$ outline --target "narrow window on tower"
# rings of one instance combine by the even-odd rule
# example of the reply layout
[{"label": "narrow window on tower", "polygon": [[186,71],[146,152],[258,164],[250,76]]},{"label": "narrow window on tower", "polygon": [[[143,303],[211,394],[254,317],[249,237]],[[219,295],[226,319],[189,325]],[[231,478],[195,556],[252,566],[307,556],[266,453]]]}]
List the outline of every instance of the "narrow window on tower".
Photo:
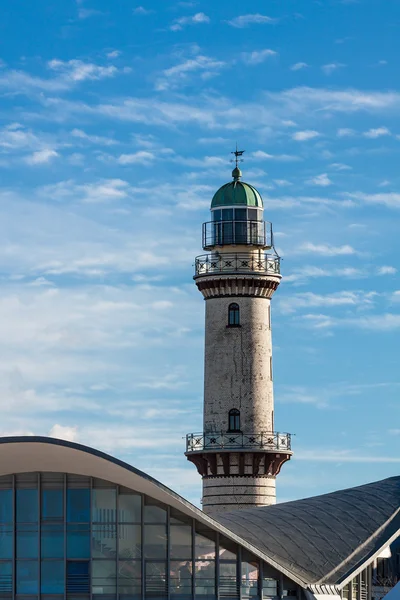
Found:
[{"label": "narrow window on tower", "polygon": [[240,432],[240,411],[236,409],[231,409],[229,412],[229,426],[228,431],[231,432]]},{"label": "narrow window on tower", "polygon": [[240,326],[240,309],[238,304],[234,303],[233,303],[229,305],[228,314],[228,326],[231,327],[236,327]]}]

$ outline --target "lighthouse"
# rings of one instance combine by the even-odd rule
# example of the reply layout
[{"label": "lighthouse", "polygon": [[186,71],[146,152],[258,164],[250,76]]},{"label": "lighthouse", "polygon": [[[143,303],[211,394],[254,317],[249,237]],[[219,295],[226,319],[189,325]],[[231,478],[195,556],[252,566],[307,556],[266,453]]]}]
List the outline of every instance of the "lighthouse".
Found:
[{"label": "lighthouse", "polygon": [[255,187],[243,181],[239,164],[243,151],[235,151],[236,165],[232,173],[232,181],[222,186],[215,194],[211,203],[211,220],[203,224],[202,235],[203,248],[207,253],[196,258],[194,280],[205,301],[205,350],[203,431],[188,434],[186,440],[186,456],[197,468],[203,483],[202,506],[205,513],[212,515],[225,511],[274,504],[276,500],[276,478],[282,466],[292,455],[290,434],[274,432],[273,368],[271,318],[271,298],[281,282],[280,260],[274,248],[272,224],[264,219],[264,207],[262,197]]}]

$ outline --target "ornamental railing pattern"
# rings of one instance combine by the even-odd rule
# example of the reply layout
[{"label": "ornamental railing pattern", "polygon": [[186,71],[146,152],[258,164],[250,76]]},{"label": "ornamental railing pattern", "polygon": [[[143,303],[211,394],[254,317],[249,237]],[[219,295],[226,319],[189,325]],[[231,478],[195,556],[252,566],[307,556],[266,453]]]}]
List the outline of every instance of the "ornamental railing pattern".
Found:
[{"label": "ornamental railing pattern", "polygon": [[259,255],[253,255],[237,253],[233,254],[212,253],[198,256],[195,260],[195,277],[204,275],[224,273],[244,273],[249,274],[251,273],[280,275],[280,258],[274,255],[263,254]]},{"label": "ornamental railing pattern", "polygon": [[291,434],[285,433],[270,432],[254,433],[247,434],[243,433],[206,433],[195,433],[187,434],[186,439],[186,452],[194,452],[214,450],[247,450],[282,451],[282,452],[291,451]]},{"label": "ornamental railing pattern", "polygon": [[272,247],[272,225],[270,222],[258,221],[236,221],[212,221],[203,223],[203,247],[205,250],[210,249],[216,246],[233,245],[250,245],[268,247]]}]

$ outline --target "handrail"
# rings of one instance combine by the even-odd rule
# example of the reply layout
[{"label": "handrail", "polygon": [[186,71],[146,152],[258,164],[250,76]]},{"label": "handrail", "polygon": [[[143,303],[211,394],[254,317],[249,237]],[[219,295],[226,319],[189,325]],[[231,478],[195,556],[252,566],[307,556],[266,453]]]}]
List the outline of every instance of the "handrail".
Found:
[{"label": "handrail", "polygon": [[225,273],[251,273],[280,275],[280,259],[276,255],[236,253],[232,254],[214,252],[216,253],[201,255],[195,258],[195,277],[212,274]]},{"label": "handrail", "polygon": [[237,450],[242,449],[272,451],[291,451],[291,434],[287,433],[270,432],[252,433],[230,432],[224,433],[203,432],[199,433],[191,433],[186,435],[186,452],[195,452],[213,450]]}]

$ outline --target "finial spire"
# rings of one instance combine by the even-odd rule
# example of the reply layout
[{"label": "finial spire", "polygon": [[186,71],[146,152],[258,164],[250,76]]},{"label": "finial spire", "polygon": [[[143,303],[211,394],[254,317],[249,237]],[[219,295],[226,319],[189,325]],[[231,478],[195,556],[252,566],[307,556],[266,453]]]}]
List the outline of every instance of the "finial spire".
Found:
[{"label": "finial spire", "polygon": [[239,152],[237,142],[236,145],[236,149],[234,152],[230,152],[235,155],[235,159],[231,162],[235,162],[235,167],[233,171],[232,172],[232,176],[235,181],[239,181],[242,175],[242,173],[238,166],[240,162],[244,162],[243,161],[242,157],[245,151],[246,150],[242,150],[240,151]]}]

